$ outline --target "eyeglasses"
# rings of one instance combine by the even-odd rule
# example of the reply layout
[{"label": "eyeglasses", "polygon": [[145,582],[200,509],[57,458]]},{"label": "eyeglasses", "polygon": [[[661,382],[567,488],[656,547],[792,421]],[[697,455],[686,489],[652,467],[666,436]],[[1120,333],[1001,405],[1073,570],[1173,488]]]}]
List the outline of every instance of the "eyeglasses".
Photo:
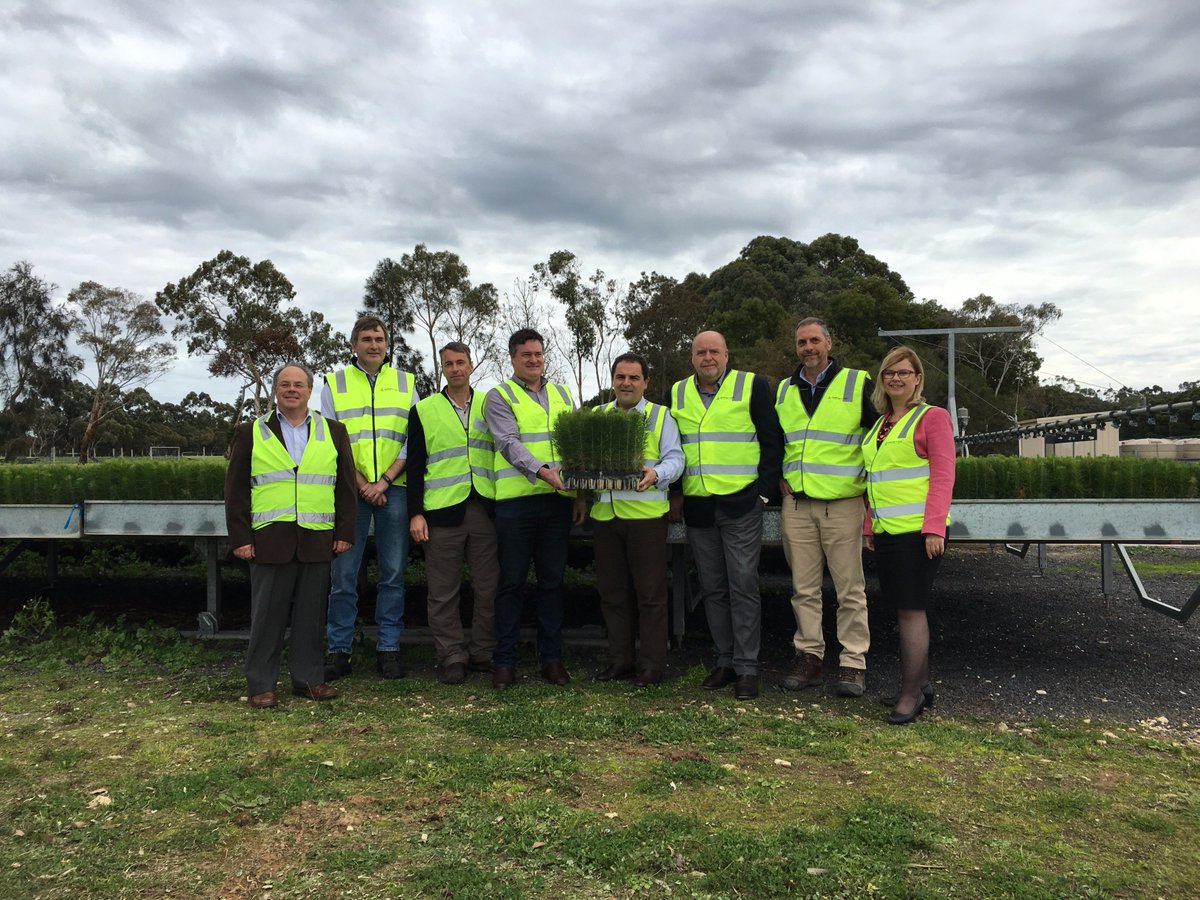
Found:
[{"label": "eyeglasses", "polygon": [[916,374],[914,370],[910,369],[903,369],[897,370],[894,369],[890,370],[885,370],[881,372],[882,378],[887,379],[897,378],[906,379]]}]

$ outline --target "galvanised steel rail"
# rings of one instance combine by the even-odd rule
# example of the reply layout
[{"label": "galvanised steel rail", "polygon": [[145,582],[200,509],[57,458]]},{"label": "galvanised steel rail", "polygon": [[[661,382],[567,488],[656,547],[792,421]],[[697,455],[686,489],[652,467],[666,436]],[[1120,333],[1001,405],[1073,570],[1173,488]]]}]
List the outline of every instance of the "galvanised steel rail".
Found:
[{"label": "galvanised steel rail", "polygon": [[[949,538],[952,542],[999,543],[1022,557],[1031,545],[1038,545],[1040,566],[1046,543],[1097,544],[1101,549],[1103,594],[1113,591],[1112,553],[1118,556],[1143,606],[1185,623],[1200,604],[1200,586],[1180,606],[1148,595],[1126,547],[1133,544],[1200,544],[1200,500],[958,500],[952,504]],[[0,505],[0,540],[19,541],[0,562],[1,571],[29,541],[48,541],[50,574],[55,576],[55,548],[59,540],[78,540],[95,537],[196,539],[204,542],[207,558],[207,609],[200,615],[199,630],[208,636],[219,633],[221,610],[220,562],[229,555],[222,501],[84,501],[71,505]],[[682,638],[685,613],[697,604],[688,582],[686,535],[683,524],[672,524],[668,530],[673,572],[673,635]],[[764,520],[764,544],[780,544],[780,510],[767,509]]]}]

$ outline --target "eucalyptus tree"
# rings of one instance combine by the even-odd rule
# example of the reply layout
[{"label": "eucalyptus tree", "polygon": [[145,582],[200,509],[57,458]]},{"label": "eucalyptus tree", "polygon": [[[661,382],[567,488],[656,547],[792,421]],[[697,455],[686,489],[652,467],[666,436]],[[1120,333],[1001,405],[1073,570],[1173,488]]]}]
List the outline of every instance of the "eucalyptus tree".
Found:
[{"label": "eucalyptus tree", "polygon": [[98,430],[104,421],[118,408],[121,394],[132,387],[146,387],[169,369],[176,355],[175,344],[166,337],[157,306],[133,293],[120,288],[109,288],[92,281],[85,281],[68,295],[67,302],[73,337],[90,359],[82,378],[92,386],[92,401],[79,444],[79,461],[86,464]]}]

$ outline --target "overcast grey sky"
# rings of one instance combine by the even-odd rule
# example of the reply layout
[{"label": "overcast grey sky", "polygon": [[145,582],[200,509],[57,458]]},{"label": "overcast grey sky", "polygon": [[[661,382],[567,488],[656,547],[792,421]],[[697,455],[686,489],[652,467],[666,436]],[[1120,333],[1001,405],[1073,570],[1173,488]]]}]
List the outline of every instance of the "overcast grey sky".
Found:
[{"label": "overcast grey sky", "polygon": [[[0,0],[0,266],[27,259],[64,294],[86,278],[152,295],[222,249],[276,263],[297,288],[297,301],[347,331],[374,263],[423,243],[460,254],[476,282],[491,281],[503,292],[556,248],[625,281],[652,269],[679,277],[723,265],[760,233],[808,242],[829,231],[850,235],[903,276],[916,295],[951,307],[982,291],[1004,303],[1055,302],[1065,314],[1039,344],[1046,376],[1068,376],[1098,388],[1200,380],[1196,343],[1200,330],[1200,4],[1166,0],[747,2],[236,2]],[[231,400],[236,384],[208,382],[201,362],[182,364],[151,390],[164,400],[198,387]]]}]

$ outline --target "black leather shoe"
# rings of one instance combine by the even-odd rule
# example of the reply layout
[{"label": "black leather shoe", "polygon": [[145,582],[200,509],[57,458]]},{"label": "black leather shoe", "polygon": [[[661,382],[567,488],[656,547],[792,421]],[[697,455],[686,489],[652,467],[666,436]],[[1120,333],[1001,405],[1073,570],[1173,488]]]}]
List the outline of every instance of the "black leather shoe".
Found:
[{"label": "black leather shoe", "polygon": [[328,653],[325,661],[324,676],[327,683],[352,674],[351,654],[339,651]]},{"label": "black leather shoe", "polygon": [[492,684],[495,689],[505,689],[515,684],[516,679],[514,666],[494,666],[492,672]]},{"label": "black leather shoe", "polygon": [[541,670],[543,679],[550,684],[561,686],[568,684],[570,680],[569,674],[563,665],[561,661],[556,659],[544,663]]},{"label": "black leather shoe", "polygon": [[[932,708],[935,704],[935,693],[931,684],[927,683],[922,687],[922,693],[925,698],[925,708]],[[898,698],[897,695],[890,695],[879,698],[879,703],[884,706],[891,708],[895,706]]]},{"label": "black leather shoe", "polygon": [[598,672],[593,676],[593,680],[599,682],[618,680],[628,680],[634,677],[635,673],[634,665],[629,664],[613,664],[607,668]]},{"label": "black leather shoe", "polygon": [[403,665],[401,650],[377,651],[377,668],[380,675],[386,679],[401,679],[406,674]]},{"label": "black leather shoe", "polygon": [[643,688],[660,684],[663,680],[663,676],[661,673],[641,672],[637,674],[632,683],[635,688]]},{"label": "black leather shoe", "polygon": [[906,725],[916,720],[919,716],[927,707],[927,699],[923,693],[914,708],[909,714],[903,714],[899,713],[894,710],[890,713],[887,719],[887,723],[891,725]]},{"label": "black leather shoe", "polygon": [[713,690],[720,689],[734,682],[737,678],[735,671],[730,667],[715,667],[702,682],[701,686],[706,689]]},{"label": "black leather shoe", "polygon": [[759,680],[756,674],[737,675],[734,690],[734,698],[740,700],[756,699],[759,695]]}]

